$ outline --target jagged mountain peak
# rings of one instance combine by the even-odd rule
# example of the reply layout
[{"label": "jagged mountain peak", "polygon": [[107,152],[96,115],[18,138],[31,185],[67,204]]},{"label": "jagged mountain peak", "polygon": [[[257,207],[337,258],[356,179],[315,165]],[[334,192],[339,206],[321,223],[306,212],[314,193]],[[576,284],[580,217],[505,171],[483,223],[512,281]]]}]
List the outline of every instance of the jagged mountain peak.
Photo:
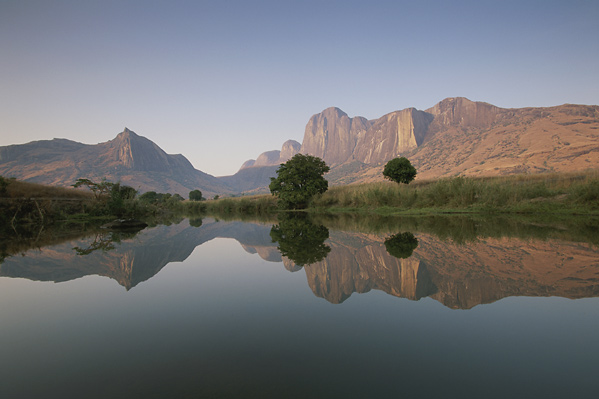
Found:
[{"label": "jagged mountain peak", "polygon": [[63,139],[31,143],[0,148],[0,175],[10,175],[22,180],[70,187],[79,178],[98,180],[105,178],[111,181],[119,181],[142,191],[151,191],[177,193],[186,196],[191,190],[199,189],[206,195],[227,193],[232,191],[214,177],[197,170],[193,166],[183,155],[169,155],[152,141],[126,128],[113,139],[96,145],[82,144]]},{"label": "jagged mountain peak", "polygon": [[329,117],[334,115],[338,117],[338,118],[343,117],[343,116],[348,117],[348,115],[338,107],[329,107],[324,110],[318,114],[313,115],[316,116],[323,114],[322,115]]},{"label": "jagged mountain peak", "polygon": [[133,131],[125,127],[123,131],[116,136],[114,140],[129,140],[133,139],[144,138],[144,137],[137,134]]}]

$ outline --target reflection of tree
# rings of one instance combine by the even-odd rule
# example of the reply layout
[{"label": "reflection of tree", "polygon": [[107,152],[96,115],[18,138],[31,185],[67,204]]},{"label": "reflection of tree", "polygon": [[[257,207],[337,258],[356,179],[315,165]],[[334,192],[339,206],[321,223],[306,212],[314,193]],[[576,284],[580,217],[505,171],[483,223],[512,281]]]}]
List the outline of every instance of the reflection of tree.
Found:
[{"label": "reflection of tree", "polygon": [[384,242],[387,252],[391,255],[398,258],[403,259],[409,258],[412,254],[414,250],[418,245],[418,241],[412,233],[406,232],[396,234],[389,237]]},{"label": "reflection of tree", "polygon": [[201,227],[203,222],[202,223],[202,218],[190,218],[189,221],[190,226],[195,227]]},{"label": "reflection of tree", "polygon": [[139,231],[108,231],[108,232],[96,234],[94,241],[86,248],[74,247],[73,250],[79,255],[88,255],[95,251],[101,250],[102,252],[106,252],[115,249],[114,243],[120,244],[121,240],[131,238],[135,236]]},{"label": "reflection of tree", "polygon": [[312,224],[305,213],[293,213],[282,216],[279,224],[272,227],[270,235],[273,242],[278,242],[278,249],[282,255],[293,261],[296,265],[301,266],[318,262],[325,258],[331,249],[323,243],[329,236],[329,232],[327,228],[321,225]]}]

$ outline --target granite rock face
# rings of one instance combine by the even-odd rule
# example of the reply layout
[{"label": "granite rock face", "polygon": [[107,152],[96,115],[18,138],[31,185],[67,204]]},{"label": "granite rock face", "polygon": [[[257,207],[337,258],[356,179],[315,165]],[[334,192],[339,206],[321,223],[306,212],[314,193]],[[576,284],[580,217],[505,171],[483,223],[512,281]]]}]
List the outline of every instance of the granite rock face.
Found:
[{"label": "granite rock face", "polygon": [[387,161],[421,145],[425,137],[429,125],[433,118],[431,114],[411,108],[390,113],[376,120],[367,132],[361,136],[357,143],[352,159],[368,164],[375,163],[382,163]]},{"label": "granite rock face", "polygon": [[[566,104],[553,107],[533,108],[502,108],[483,102],[476,102],[460,97],[445,99],[425,111],[409,108],[393,112],[371,121],[360,118],[350,118],[338,108],[329,108],[311,118],[307,124],[301,152],[320,157],[332,168],[326,178],[333,184],[363,183],[383,180],[382,166],[391,159],[400,156],[408,157],[417,170],[419,179],[433,179],[458,175],[469,176],[489,176],[519,173],[568,172],[591,169],[599,167],[599,106]],[[364,123],[359,129],[355,123],[360,119]]]},{"label": "granite rock face", "polygon": [[332,107],[324,110],[324,111],[311,117],[305,129],[304,137],[300,151],[302,153],[316,156],[322,159],[329,165],[335,165],[340,164],[350,159],[356,147],[359,136],[363,135],[370,126],[371,122],[362,117],[349,118],[347,114],[337,108]]},{"label": "granite rock face", "polygon": [[505,113],[505,110],[487,103],[481,102],[474,102],[462,97],[448,98],[443,100],[425,111],[433,116],[435,124],[439,126],[453,126],[457,125],[464,126],[482,128],[488,128],[495,122],[499,114]]},{"label": "granite rock face", "polygon": [[284,163],[295,155],[299,153],[301,148],[301,144],[294,140],[287,140],[282,146],[280,153],[279,159],[279,163]]}]

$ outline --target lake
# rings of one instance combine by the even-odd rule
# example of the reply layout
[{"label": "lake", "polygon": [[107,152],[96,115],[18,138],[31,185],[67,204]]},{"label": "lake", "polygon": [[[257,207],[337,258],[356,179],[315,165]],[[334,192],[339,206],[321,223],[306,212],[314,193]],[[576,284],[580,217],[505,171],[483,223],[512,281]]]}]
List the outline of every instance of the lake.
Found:
[{"label": "lake", "polygon": [[112,232],[92,228],[72,234],[45,232],[20,240],[4,241],[0,269],[0,398],[265,398],[395,398],[399,397],[514,398],[595,398],[599,389],[599,236],[596,220],[547,222],[496,218],[437,217],[419,218],[305,216],[298,214],[271,221],[241,221],[210,218],[174,221],[135,232]]}]

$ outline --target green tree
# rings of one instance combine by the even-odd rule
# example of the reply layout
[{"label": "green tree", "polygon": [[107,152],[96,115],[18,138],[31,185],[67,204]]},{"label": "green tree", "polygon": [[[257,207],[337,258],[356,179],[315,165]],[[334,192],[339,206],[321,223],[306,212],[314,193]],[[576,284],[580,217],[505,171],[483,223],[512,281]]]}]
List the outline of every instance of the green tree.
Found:
[{"label": "green tree", "polygon": [[107,202],[107,207],[108,211],[111,215],[122,216],[132,209],[130,209],[132,202],[135,198],[137,192],[134,188],[125,185],[121,185],[120,182],[115,183],[110,183],[110,194],[109,198]]},{"label": "green tree", "polygon": [[93,192],[95,197],[98,198],[109,195],[114,184],[104,179],[99,183],[94,182],[88,179],[81,178],[76,181],[76,183],[72,185],[75,189],[81,186],[85,186]]},{"label": "green tree", "polygon": [[172,195],[171,200],[171,201],[175,202],[179,202],[184,201],[184,199],[180,194],[176,193]]},{"label": "green tree", "polygon": [[271,228],[270,234],[272,241],[278,243],[277,249],[285,256],[291,260],[298,266],[302,266],[319,262],[327,256],[331,249],[324,243],[329,237],[329,231],[324,225],[316,225],[310,221],[307,215],[302,212],[294,212],[292,213],[285,213],[280,216],[279,224],[275,225]]},{"label": "green tree", "polygon": [[328,188],[328,182],[322,176],[331,169],[320,158],[308,155],[297,154],[278,168],[276,178],[271,178],[271,182],[269,186],[271,193],[279,198],[279,207],[286,209],[301,209],[306,208],[310,200],[314,195],[324,193]]},{"label": "green tree", "polygon": [[204,200],[203,196],[201,191],[196,189],[197,190],[190,191],[189,195],[189,199],[192,201],[200,201]]},{"label": "green tree", "polygon": [[203,222],[201,217],[199,218],[190,218],[189,221],[190,226],[195,227],[201,227]]},{"label": "green tree", "polygon": [[0,196],[7,194],[7,187],[9,183],[9,181],[3,177],[1,175],[0,177]]},{"label": "green tree", "polygon": [[413,167],[408,159],[404,157],[395,158],[387,162],[384,168],[383,173],[384,177],[392,181],[399,183],[409,184],[415,177],[417,173],[416,169]]},{"label": "green tree", "polygon": [[139,199],[141,201],[146,202],[151,204],[157,202],[158,198],[158,194],[154,191],[148,191],[140,196]]}]

